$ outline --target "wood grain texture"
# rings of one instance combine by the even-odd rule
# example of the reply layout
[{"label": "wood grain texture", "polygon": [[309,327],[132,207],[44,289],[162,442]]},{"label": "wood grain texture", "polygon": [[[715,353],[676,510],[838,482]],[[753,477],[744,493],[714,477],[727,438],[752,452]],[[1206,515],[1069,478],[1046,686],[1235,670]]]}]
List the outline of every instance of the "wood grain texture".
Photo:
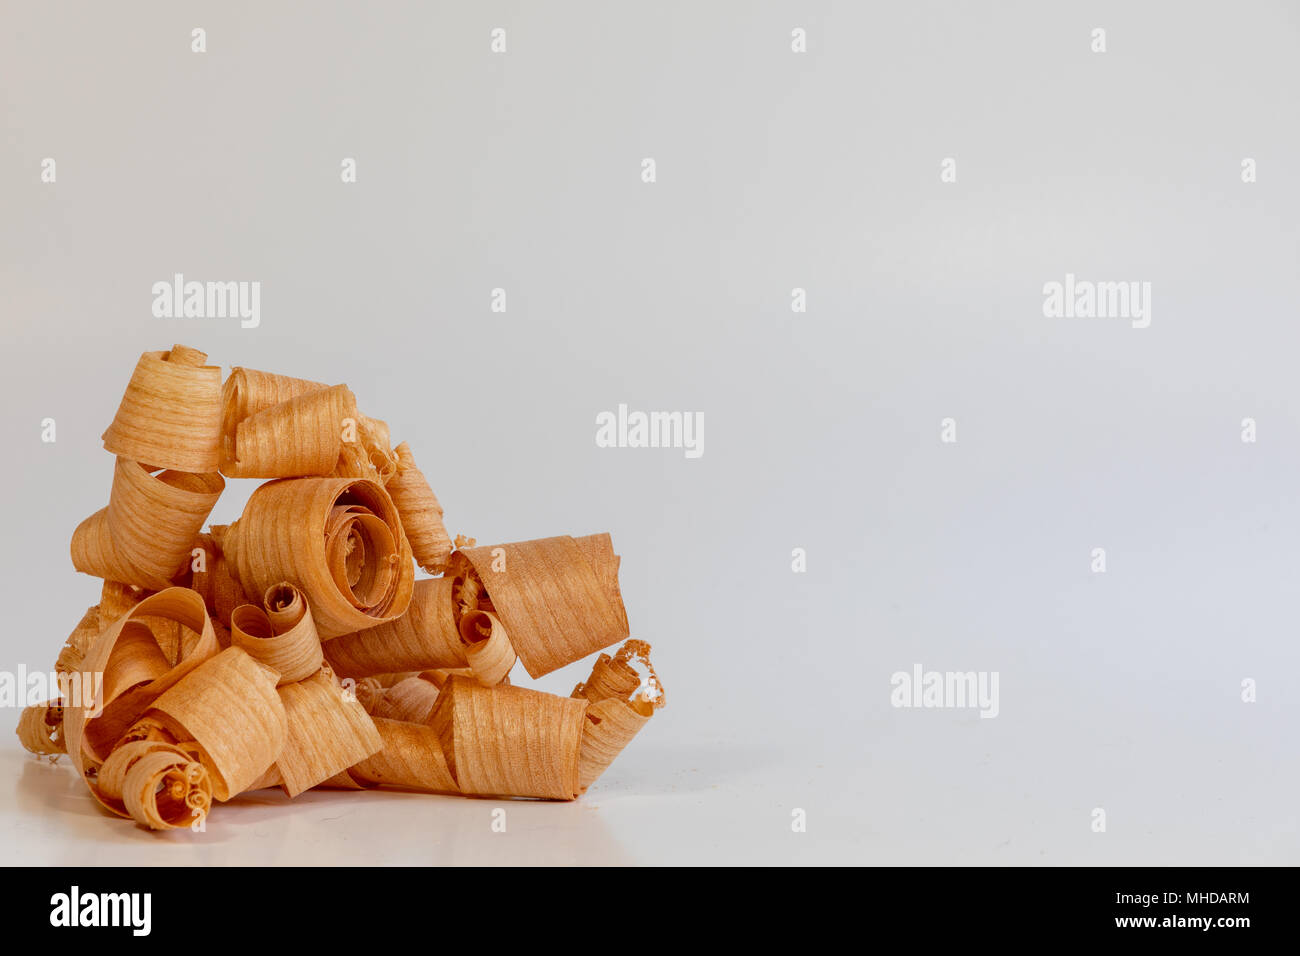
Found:
[{"label": "wood grain texture", "polygon": [[103,435],[103,447],[115,455],[161,468],[191,473],[210,473],[218,470],[220,463],[222,410],[221,399],[222,384],[220,367],[205,365],[207,354],[178,344],[167,352],[146,352],[140,358],[128,384],[114,419]]},{"label": "wood grain texture", "polygon": [[628,637],[627,615],[617,585],[617,558],[610,547],[602,547],[609,535],[599,535],[582,545],[572,537],[562,536],[508,544],[470,548],[457,552],[474,568],[528,673],[536,678]]},{"label": "wood grain texture", "polygon": [[469,678],[452,676],[443,687],[428,724],[437,731],[452,775],[463,794],[533,797],[572,801],[580,791],[578,767],[586,700],[504,685],[488,688]]},{"label": "wood grain texture", "polygon": [[398,619],[407,609],[413,592],[414,562],[395,507],[381,484],[371,479],[325,478],[293,478],[267,482],[253,492],[240,518],[228,530],[222,547],[246,593],[261,594],[279,582],[288,582],[299,588],[307,598],[322,641]]},{"label": "wood grain texture", "polygon": [[324,652],[327,660],[340,676],[358,678],[381,674],[467,666],[467,660],[455,619],[452,598],[453,581],[445,578],[430,578],[414,581],[412,597],[406,613],[393,621],[332,639],[325,644]]}]

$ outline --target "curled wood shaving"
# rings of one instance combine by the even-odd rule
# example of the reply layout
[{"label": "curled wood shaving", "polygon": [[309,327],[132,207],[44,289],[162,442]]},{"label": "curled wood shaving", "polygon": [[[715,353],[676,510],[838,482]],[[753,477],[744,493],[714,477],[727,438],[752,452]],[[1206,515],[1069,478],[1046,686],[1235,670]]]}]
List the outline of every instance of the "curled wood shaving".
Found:
[{"label": "curled wood shaving", "polygon": [[503,625],[497,617],[487,611],[475,610],[462,616],[460,626],[461,638],[469,665],[476,679],[485,686],[494,686],[506,678],[517,659],[516,654]]},{"label": "curled wood shaving", "polygon": [[60,701],[51,701],[46,703],[27,707],[22,710],[17,730],[21,745],[30,752],[40,755],[55,755],[64,753],[65,749],[62,737],[62,707]]},{"label": "curled wood shaving", "polygon": [[[667,699],[644,642],[629,639],[615,654],[598,653],[589,676],[568,698],[513,685],[508,674],[518,659],[535,678],[629,638],[629,628],[618,580],[620,561],[608,534],[564,536],[480,547],[473,537],[447,535],[441,505],[407,442],[392,447],[388,423],[361,413],[349,387],[238,367],[226,378],[196,349],[180,345],[141,356],[103,441],[116,460],[107,505],[76,527],[70,548],[75,569],[103,579],[99,603],[89,609],[56,653],[61,697],[22,710],[16,733],[25,749],[54,759],[64,752],[94,800],[110,813],[154,830],[203,829],[213,804],[273,786],[294,797],[313,787],[344,793],[385,787],[445,794],[573,800],[593,784]],[[262,480],[234,524],[201,527],[226,486],[224,477]],[[415,580],[415,565],[436,576]]]},{"label": "curled wood shaving", "polygon": [[416,465],[414,457],[407,443],[403,442],[395,449],[396,461],[395,473],[385,484],[401,516],[403,526],[410,540],[416,561],[426,570],[435,575],[445,570],[453,548],[443,524],[443,509],[424,475]]}]

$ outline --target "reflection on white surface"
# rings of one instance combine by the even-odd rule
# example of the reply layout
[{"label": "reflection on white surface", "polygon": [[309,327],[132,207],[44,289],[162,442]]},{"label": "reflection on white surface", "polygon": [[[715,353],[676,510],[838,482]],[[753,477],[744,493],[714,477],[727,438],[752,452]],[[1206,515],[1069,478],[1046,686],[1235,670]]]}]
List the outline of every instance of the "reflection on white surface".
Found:
[{"label": "reflection on white surface", "polygon": [[[25,755],[5,753],[13,806],[5,815],[10,838],[5,846],[6,863],[88,865],[124,864],[217,865],[445,865],[631,863],[607,821],[586,802],[566,805],[526,801],[496,801],[393,792],[311,791],[291,801],[278,790],[259,791],[214,807],[205,832],[153,833],[100,811],[64,760],[57,765]],[[506,807],[506,833],[492,832],[492,809]]]},{"label": "reflection on white surface", "polygon": [[[1100,751],[1089,750],[1096,727],[1058,725],[1056,749],[1044,749],[1032,724],[982,720],[971,714],[891,710],[886,707],[819,753],[812,739],[770,736],[766,747],[731,742],[637,741],[583,798],[570,804],[476,799],[383,791],[357,793],[310,791],[291,801],[277,791],[260,791],[214,807],[205,833],[153,833],[99,810],[64,759],[56,766],[9,745],[0,754],[0,864],[11,865],[744,865],[1225,865],[1294,863],[1300,850],[1292,790],[1261,787],[1272,766],[1269,750],[1241,746],[1232,728],[1218,741],[1205,732],[1153,749],[1140,740],[1104,732],[1108,742]],[[1101,795],[1109,815],[1109,832],[1097,835],[1088,827],[1095,794]],[[492,832],[492,811],[506,808],[507,831]],[[806,811],[806,833],[791,828],[795,808]]]},{"label": "reflection on white surface", "polygon": [[[48,865],[620,865],[675,862],[685,853],[696,860],[724,861],[735,849],[752,843],[721,808],[717,788],[691,768],[664,771],[668,784],[650,782],[655,773],[643,766],[637,793],[613,772],[581,799],[569,804],[516,800],[473,799],[386,791],[359,792],[311,791],[291,801],[277,790],[263,790],[214,807],[205,832],[153,833],[101,811],[77,779],[65,757],[56,764],[9,748],[0,757],[4,781],[0,817],[5,835],[0,863]],[[492,831],[492,812],[500,806],[506,808],[506,832]],[[780,811],[770,814],[773,835],[783,838],[789,834]],[[652,764],[672,754],[648,749],[642,755]],[[757,853],[771,853],[758,842]]]}]

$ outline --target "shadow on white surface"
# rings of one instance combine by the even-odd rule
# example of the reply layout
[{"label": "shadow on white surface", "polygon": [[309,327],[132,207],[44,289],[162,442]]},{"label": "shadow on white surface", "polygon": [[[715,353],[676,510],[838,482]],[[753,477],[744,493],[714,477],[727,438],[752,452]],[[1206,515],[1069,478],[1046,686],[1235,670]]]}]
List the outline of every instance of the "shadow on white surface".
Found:
[{"label": "shadow on white surface", "polygon": [[[666,833],[691,832],[697,824],[714,833],[703,797],[720,797],[718,768],[721,751],[704,745],[683,751],[646,747],[621,772],[614,768],[581,799],[570,804],[521,800],[480,799],[389,791],[311,791],[291,801],[278,790],[262,790],[214,807],[204,832],[181,831],[154,833],[103,812],[86,793],[65,757],[55,763],[13,749],[3,752],[6,786],[0,815],[6,835],[0,857],[5,864],[54,865],[345,865],[386,864],[409,865],[622,865],[656,861]],[[761,772],[773,755],[742,750],[727,753],[730,779]],[[506,832],[493,831],[494,810],[505,809]]]}]

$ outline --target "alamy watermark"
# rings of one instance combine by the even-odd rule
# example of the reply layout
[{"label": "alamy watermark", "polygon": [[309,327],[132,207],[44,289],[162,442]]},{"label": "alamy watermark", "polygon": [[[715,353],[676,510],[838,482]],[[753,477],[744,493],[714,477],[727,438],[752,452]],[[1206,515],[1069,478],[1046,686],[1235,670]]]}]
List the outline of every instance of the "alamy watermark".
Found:
[{"label": "alamy watermark", "polygon": [[80,886],[72,885],[68,893],[56,893],[50,897],[51,910],[49,920],[51,926],[63,928],[90,927],[130,927],[134,936],[149,936],[151,931],[151,892],[98,893],[82,892]]},{"label": "alamy watermark", "polygon": [[924,708],[949,709],[978,708],[981,718],[996,718],[999,712],[999,672],[954,672],[924,671],[921,664],[915,663],[911,672],[899,671],[891,675],[891,705],[897,708]]},{"label": "alamy watermark", "polygon": [[619,403],[617,412],[603,411],[597,414],[595,441],[599,448],[682,448],[686,458],[693,459],[703,455],[703,412],[629,411],[627,404]]},{"label": "alamy watermark", "polygon": [[1043,315],[1050,318],[1119,318],[1130,319],[1133,328],[1147,328],[1151,322],[1151,283],[1147,281],[1096,281],[1076,279],[1074,273],[1067,273],[1064,282],[1050,281],[1043,285]]},{"label": "alamy watermark", "polygon": [[23,664],[15,671],[0,671],[0,707],[32,707],[58,700],[66,707],[82,707],[87,709],[91,718],[98,716],[102,707],[100,692],[103,686],[103,672],[80,672],[62,673],[38,671],[29,672]]},{"label": "alamy watermark", "polygon": [[260,323],[260,281],[186,281],[182,273],[176,273],[170,281],[162,280],[154,283],[151,290],[153,295],[152,314],[158,318],[238,318],[242,328],[257,328]]}]

